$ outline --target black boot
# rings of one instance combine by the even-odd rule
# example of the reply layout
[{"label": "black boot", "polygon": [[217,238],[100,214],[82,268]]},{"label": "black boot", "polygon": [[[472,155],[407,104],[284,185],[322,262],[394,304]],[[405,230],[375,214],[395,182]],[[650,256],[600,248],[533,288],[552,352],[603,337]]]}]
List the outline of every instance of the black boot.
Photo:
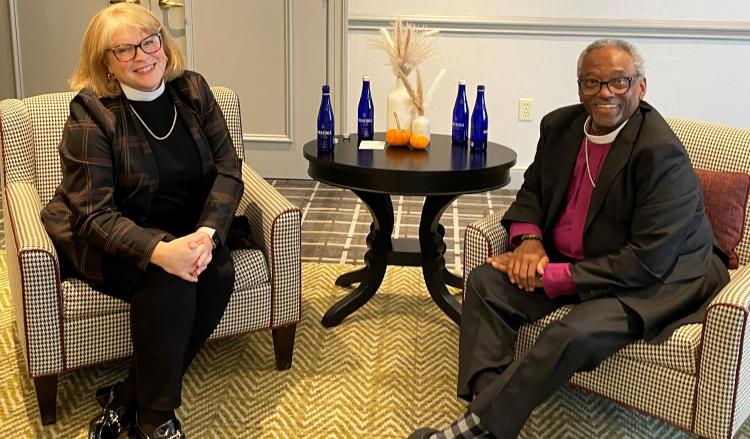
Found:
[{"label": "black boot", "polygon": [[134,414],[134,409],[126,406],[113,406],[113,402],[117,393],[122,389],[122,382],[118,382],[113,385],[104,387],[97,390],[96,395],[96,399],[99,404],[103,406],[102,412],[90,421],[88,439],[116,439],[122,432],[130,429],[132,425]]}]

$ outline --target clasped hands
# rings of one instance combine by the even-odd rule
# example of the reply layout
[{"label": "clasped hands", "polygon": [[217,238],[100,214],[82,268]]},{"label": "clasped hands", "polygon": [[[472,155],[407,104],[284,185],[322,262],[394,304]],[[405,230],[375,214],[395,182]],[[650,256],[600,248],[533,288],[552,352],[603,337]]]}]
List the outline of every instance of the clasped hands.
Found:
[{"label": "clasped hands", "polygon": [[508,275],[510,282],[523,290],[530,292],[537,288],[542,287],[541,276],[543,275],[549,261],[548,257],[541,242],[537,240],[525,240],[511,252],[507,252],[487,258],[487,263],[491,264],[494,268]]},{"label": "clasped hands", "polygon": [[197,282],[199,276],[206,268],[212,259],[213,241],[205,231],[197,231],[168,242],[163,241],[159,242],[152,253],[150,262],[160,267],[165,271],[189,282]]}]

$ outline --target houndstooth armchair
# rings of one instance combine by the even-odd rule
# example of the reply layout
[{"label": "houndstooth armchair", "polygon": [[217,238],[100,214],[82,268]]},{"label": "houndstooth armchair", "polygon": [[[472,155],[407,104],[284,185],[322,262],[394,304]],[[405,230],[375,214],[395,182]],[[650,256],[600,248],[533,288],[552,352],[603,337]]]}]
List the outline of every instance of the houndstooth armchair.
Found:
[{"label": "houndstooth armchair", "polygon": [[[0,149],[2,161],[2,194],[8,271],[19,341],[23,348],[29,375],[33,378],[43,424],[54,424],[58,375],[67,371],[131,355],[128,304],[94,290],[89,284],[75,278],[61,279],[56,252],[40,220],[40,210],[49,201],[62,178],[57,146],[60,140],[73,93],[54,93],[19,100],[11,99],[0,102]],[[223,318],[211,337],[215,338],[263,329],[271,329],[277,370],[287,369],[291,366],[296,324],[300,318],[301,294],[301,213],[245,163],[241,166],[245,190],[236,215],[248,217],[254,239],[261,249],[232,251],[236,272],[234,291]],[[226,119],[238,156],[244,157],[238,98],[232,90],[222,87],[211,87]]]},{"label": "houndstooth armchair", "polygon": [[[740,428],[750,412],[750,324],[750,203],[744,202],[745,218],[740,242],[735,249],[739,258],[739,268],[730,272],[731,280],[710,305],[702,323],[679,327],[668,340],[661,344],[652,344],[642,341],[630,344],[592,371],[575,374],[571,380],[572,384],[701,436],[711,438],[731,438]],[[666,119],[686,147],[694,167],[714,171],[750,173],[750,130],[672,117]],[[464,243],[464,280],[471,270],[485,261],[488,256],[506,251],[509,238],[500,223],[504,209],[470,225],[466,229]],[[569,312],[573,305],[568,305],[535,322],[521,327],[516,344],[516,354],[527,351],[545,326]]]}]

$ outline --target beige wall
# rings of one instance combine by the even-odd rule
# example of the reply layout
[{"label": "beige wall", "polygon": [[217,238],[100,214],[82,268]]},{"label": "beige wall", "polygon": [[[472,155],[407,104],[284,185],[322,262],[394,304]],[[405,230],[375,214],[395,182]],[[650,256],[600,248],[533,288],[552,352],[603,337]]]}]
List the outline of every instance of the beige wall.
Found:
[{"label": "beige wall", "polygon": [[9,2],[7,1],[0,1],[0,99],[15,97],[15,81],[13,57],[11,32],[9,8]]},{"label": "beige wall", "polygon": [[[452,109],[459,79],[467,80],[467,95],[472,109],[478,84],[486,85],[485,96],[489,118],[489,139],[513,148],[519,155],[511,186],[520,185],[522,173],[533,160],[541,118],[553,109],[578,102],[575,64],[581,50],[597,37],[622,36],[638,45],[645,59],[648,88],[646,99],[663,114],[722,123],[750,128],[747,105],[750,100],[750,88],[742,86],[750,68],[750,8],[747,0],[724,0],[721,8],[710,2],[671,0],[631,0],[624,9],[596,0],[519,2],[510,0],[475,0],[460,3],[453,0],[349,0],[347,120],[347,131],[356,131],[356,109],[364,73],[370,75],[375,112],[375,130],[383,131],[386,120],[386,97],[395,84],[384,52],[372,48],[372,41],[379,37],[378,27],[388,26],[395,17],[407,17],[408,21],[441,30],[438,40],[443,54],[424,63],[420,70],[428,85],[443,67],[446,71],[427,111],[433,133],[450,133]],[[533,98],[532,121],[518,121],[518,103],[521,98]]]},{"label": "beige wall", "polygon": [[[79,56],[81,40],[85,29],[92,16],[109,4],[108,0],[80,0],[70,1],[48,0],[15,0],[20,46],[20,64],[22,83],[21,97],[27,97],[45,93],[68,90],[67,81],[75,67]],[[184,50],[185,45],[184,30],[184,14],[181,8],[170,10],[160,10],[157,0],[142,0],[141,4],[151,9],[165,24],[165,28],[175,36],[178,44]],[[9,0],[0,0],[1,4]],[[9,68],[12,69],[12,61]]]},{"label": "beige wall", "polygon": [[18,31],[20,38],[20,53],[23,97],[33,96],[38,94],[68,90],[67,82],[77,62],[82,34],[91,17],[99,10],[107,5],[106,0],[77,0],[72,2],[53,0],[16,0]]},{"label": "beige wall", "polygon": [[[315,138],[315,123],[321,96],[321,85],[325,82],[326,62],[326,2],[303,0],[224,0],[219,3],[202,0],[194,0],[186,5],[192,34],[190,51],[193,67],[204,75],[210,84],[227,86],[237,92],[241,102],[243,135],[246,161],[264,177],[279,178],[307,178],[307,161],[303,158],[302,149],[305,142]],[[331,4],[341,5],[344,0],[330,0]],[[339,12],[341,20],[343,24],[343,12]]]}]

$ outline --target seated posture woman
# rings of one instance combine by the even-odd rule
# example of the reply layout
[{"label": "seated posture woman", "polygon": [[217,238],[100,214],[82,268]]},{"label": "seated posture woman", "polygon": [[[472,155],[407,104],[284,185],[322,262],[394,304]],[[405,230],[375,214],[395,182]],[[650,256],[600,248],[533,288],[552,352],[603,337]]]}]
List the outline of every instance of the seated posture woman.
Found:
[{"label": "seated posture woman", "polygon": [[90,22],[84,36],[79,63],[70,83],[79,92],[72,100],[60,147],[63,179],[54,196],[42,213],[44,224],[59,252],[62,272],[81,277],[107,293],[130,303],[130,323],[134,355],[127,379],[96,391],[104,410],[90,422],[89,438],[114,438],[127,429],[138,438],[185,438],[174,412],[180,405],[182,380],[189,365],[221,319],[233,289],[235,272],[225,240],[243,191],[240,163],[232,144],[226,122],[203,76],[185,70],[185,59],[151,11],[129,3],[118,3],[97,13]]}]

